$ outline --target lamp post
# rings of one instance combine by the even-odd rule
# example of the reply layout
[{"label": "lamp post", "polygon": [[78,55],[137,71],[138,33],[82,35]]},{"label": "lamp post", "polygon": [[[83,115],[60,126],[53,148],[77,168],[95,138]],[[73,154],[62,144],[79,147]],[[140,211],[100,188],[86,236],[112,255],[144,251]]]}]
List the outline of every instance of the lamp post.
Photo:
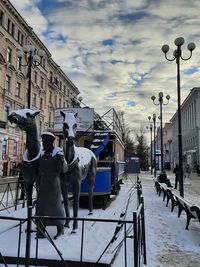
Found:
[{"label": "lamp post", "polygon": [[[150,128],[149,126],[150,132],[150,143],[151,141],[150,146],[150,157],[151,171],[151,176],[153,173],[153,165],[152,167],[153,163],[153,155],[152,151],[153,153],[152,148],[152,134],[153,126],[150,122]],[[151,116],[148,117],[149,121],[151,120]]]},{"label": "lamp post", "polygon": [[167,101],[165,104],[163,97],[163,92],[159,92],[158,98],[158,102],[156,102],[156,97],[154,96],[151,97],[152,101],[153,101],[154,105],[159,105],[160,107],[160,129],[161,145],[161,172],[163,172],[163,165],[164,167],[163,162],[163,135],[162,118],[162,109],[163,105],[167,105],[169,103],[170,95],[167,95],[166,97]]},{"label": "lamp post", "polygon": [[176,48],[173,53],[174,58],[168,58],[167,55],[168,50],[169,52],[170,47],[166,44],[162,46],[162,50],[165,55],[165,58],[169,61],[176,61],[177,69],[177,102],[178,106],[177,110],[178,116],[178,141],[179,161],[179,178],[180,190],[180,194],[183,198],[184,196],[183,175],[182,153],[182,137],[181,118],[181,105],[180,78],[180,61],[181,59],[185,61],[190,59],[192,56],[192,52],[195,48],[196,47],[194,43],[189,43],[187,47],[190,52],[190,53],[189,57],[185,58],[182,57],[182,51],[181,47],[184,43],[184,38],[182,37],[177,37],[174,42],[176,46]]},{"label": "lamp post", "polygon": [[[154,135],[154,178],[156,178],[156,143],[155,139],[156,131],[156,114],[153,114],[152,120],[153,120]],[[148,117],[150,123],[151,120],[151,116]],[[151,149],[152,147],[152,141],[151,143]]]},{"label": "lamp post", "polygon": [[25,56],[25,60],[26,64],[21,64],[21,66],[26,67],[28,67],[27,75],[28,79],[28,108],[31,108],[31,69],[35,67],[41,65],[43,57],[44,57],[45,53],[43,50],[39,50],[38,53],[39,54],[34,54],[35,48],[34,46],[30,45],[24,45],[21,51],[20,49],[17,53],[17,57],[21,59]]}]

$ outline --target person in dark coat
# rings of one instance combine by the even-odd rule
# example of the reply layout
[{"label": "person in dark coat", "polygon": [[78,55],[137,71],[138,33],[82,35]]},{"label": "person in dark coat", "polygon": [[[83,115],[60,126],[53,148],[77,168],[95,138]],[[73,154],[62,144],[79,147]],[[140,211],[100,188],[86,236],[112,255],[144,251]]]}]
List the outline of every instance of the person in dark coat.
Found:
[{"label": "person in dark coat", "polygon": [[165,172],[161,172],[159,176],[157,177],[157,181],[160,183],[165,183],[168,187],[172,187],[170,180],[169,178],[168,180],[166,173]]},{"label": "person in dark coat", "polygon": [[179,168],[177,163],[173,171],[173,172],[175,175],[175,185],[174,189],[177,189],[178,184],[179,180]]},{"label": "person in dark coat", "polygon": [[[41,133],[43,147],[43,151],[39,160],[39,177],[37,198],[36,215],[39,216],[48,216],[65,218],[64,207],[62,203],[61,190],[60,181],[60,177],[61,173],[65,173],[67,170],[67,166],[62,149],[58,147],[54,147],[53,145],[55,137],[52,133],[48,132]],[[47,220],[38,221],[38,238],[45,238],[44,231],[46,226],[57,226],[57,233],[54,238],[55,239],[64,234],[64,220],[60,220],[46,219]]]}]

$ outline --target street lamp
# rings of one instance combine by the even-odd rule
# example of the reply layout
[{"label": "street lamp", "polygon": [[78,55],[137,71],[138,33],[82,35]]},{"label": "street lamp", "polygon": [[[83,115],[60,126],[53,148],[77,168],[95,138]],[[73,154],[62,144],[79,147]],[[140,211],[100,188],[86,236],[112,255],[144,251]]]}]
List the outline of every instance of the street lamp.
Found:
[{"label": "street lamp", "polygon": [[[155,138],[156,128],[156,124],[155,126],[156,122],[156,114],[153,114],[152,121],[153,119],[154,134],[154,178],[156,178],[156,143]],[[151,120],[151,116],[148,117],[150,123]],[[151,143],[152,145],[152,142]],[[151,147],[152,149],[152,146]]]},{"label": "street lamp", "polygon": [[170,95],[167,95],[166,97],[167,101],[165,104],[163,97],[163,92],[159,92],[158,98],[158,102],[156,102],[156,97],[154,96],[151,97],[152,100],[155,105],[159,105],[160,107],[160,117],[159,115],[160,121],[160,129],[161,145],[161,172],[163,172],[163,136],[162,119],[162,107],[163,105],[167,105],[169,103]]},{"label": "street lamp", "polygon": [[38,54],[34,54],[35,48],[34,46],[30,45],[24,45],[21,51],[20,49],[17,53],[17,57],[20,59],[22,59],[24,55],[26,63],[25,65],[21,64],[21,66],[26,67],[28,67],[27,75],[28,79],[28,108],[31,108],[31,69],[37,66],[41,65],[43,57],[44,57],[45,53],[44,51],[40,49],[38,52]]},{"label": "street lamp", "polygon": [[168,50],[169,52],[170,47],[166,44],[162,46],[162,50],[165,55],[165,58],[169,61],[174,61],[175,59],[177,66],[177,101],[178,106],[177,110],[178,114],[178,141],[179,161],[179,178],[180,190],[180,194],[183,198],[184,196],[183,177],[183,173],[182,154],[182,137],[181,118],[181,101],[180,82],[180,61],[181,59],[185,61],[190,59],[192,56],[192,51],[195,49],[196,45],[192,42],[188,44],[187,48],[190,52],[190,54],[188,58],[183,58],[182,56],[182,52],[181,47],[184,43],[184,38],[182,37],[177,37],[174,42],[177,48],[174,50],[173,54],[174,58],[168,58],[167,55]]},{"label": "street lamp", "polygon": [[[150,132],[150,143],[151,141],[150,146],[150,157],[151,171],[151,176],[153,173],[153,165],[152,167],[153,163],[153,156],[151,155],[153,155],[152,151],[153,153],[152,148],[152,134],[153,126],[150,122],[150,128],[149,126]],[[151,116],[148,116],[149,122],[151,120]]]}]

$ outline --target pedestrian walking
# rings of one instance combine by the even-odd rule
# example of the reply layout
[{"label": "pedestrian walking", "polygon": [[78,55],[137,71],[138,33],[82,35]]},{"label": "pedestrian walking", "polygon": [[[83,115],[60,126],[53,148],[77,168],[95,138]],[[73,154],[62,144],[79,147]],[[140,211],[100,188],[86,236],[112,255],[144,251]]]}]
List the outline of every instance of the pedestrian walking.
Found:
[{"label": "pedestrian walking", "polygon": [[173,172],[175,175],[175,185],[174,189],[178,189],[177,188],[179,181],[179,168],[177,163],[173,171]]},{"label": "pedestrian walking", "polygon": [[191,168],[189,164],[186,164],[184,171],[185,173],[185,178],[190,179],[191,172]]},{"label": "pedestrian walking", "polygon": [[200,176],[200,167],[198,163],[196,166],[196,171],[198,176]]}]

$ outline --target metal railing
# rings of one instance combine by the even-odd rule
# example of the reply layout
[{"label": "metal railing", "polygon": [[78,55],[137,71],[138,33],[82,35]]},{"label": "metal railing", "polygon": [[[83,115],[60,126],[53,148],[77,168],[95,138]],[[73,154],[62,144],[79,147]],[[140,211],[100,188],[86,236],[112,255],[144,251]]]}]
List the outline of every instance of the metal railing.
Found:
[{"label": "metal railing", "polygon": [[[33,216],[32,213],[33,207],[28,207],[28,214],[26,218],[16,218],[4,216],[0,216],[0,220],[7,220],[18,221],[17,225],[13,225],[13,226],[7,229],[7,231],[14,228],[14,227],[18,227],[18,245],[16,258],[16,262],[17,266],[23,263],[27,267],[33,264],[36,266],[42,266],[41,259],[38,258],[39,244],[36,238],[35,255],[34,259],[29,256],[33,254],[33,245],[31,245],[32,225],[35,224],[37,231],[43,231],[45,236],[49,242],[51,246],[53,246],[55,250],[58,254],[63,265],[61,266],[67,266],[67,260],[64,259],[61,252],[57,247],[45,227],[42,229],[40,228],[44,220],[65,220],[67,219],[81,221],[80,253],[80,259],[79,257],[80,266],[85,266],[84,255],[84,249],[86,242],[85,236],[86,224],[90,222],[94,225],[96,223],[112,223],[116,224],[115,230],[113,235],[111,235],[110,239],[98,257],[95,262],[95,266],[100,265],[101,261],[110,247],[114,244],[113,255],[111,259],[109,264],[114,262],[123,244],[124,247],[124,267],[128,266],[127,248],[127,244],[128,240],[133,239],[133,257],[134,261],[133,266],[136,267],[141,267],[142,263],[147,265],[146,254],[145,225],[144,206],[144,200],[142,194],[142,187],[138,177],[136,185],[137,195],[138,204],[137,205],[137,210],[133,212],[133,220],[113,219],[105,219],[83,218],[66,218]],[[26,236],[25,257],[20,257],[21,249],[21,242],[22,224],[27,222],[26,231]],[[5,255],[0,255],[0,262],[6,265],[6,259]],[[120,242],[118,239],[119,236]]]}]

